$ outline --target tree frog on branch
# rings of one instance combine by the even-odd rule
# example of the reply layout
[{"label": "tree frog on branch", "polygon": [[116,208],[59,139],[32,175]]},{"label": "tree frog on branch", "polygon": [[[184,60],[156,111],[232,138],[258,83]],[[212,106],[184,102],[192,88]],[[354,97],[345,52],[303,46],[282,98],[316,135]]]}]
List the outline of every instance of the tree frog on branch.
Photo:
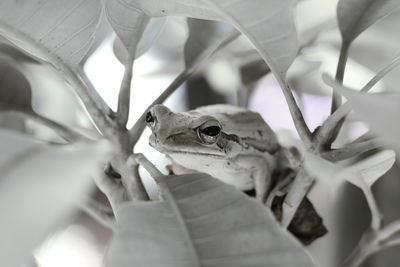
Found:
[{"label": "tree frog on branch", "polygon": [[163,105],[154,105],[147,114],[146,121],[152,132],[149,141],[150,145],[160,152],[166,154],[172,159],[175,173],[179,174],[180,166],[186,169],[207,173],[242,190],[248,190],[255,189],[257,198],[264,202],[271,188],[272,182],[272,172],[289,167],[290,161],[287,156],[289,151],[285,148],[281,147],[274,132],[259,114],[237,106],[219,104],[202,107],[186,112],[175,113]]}]

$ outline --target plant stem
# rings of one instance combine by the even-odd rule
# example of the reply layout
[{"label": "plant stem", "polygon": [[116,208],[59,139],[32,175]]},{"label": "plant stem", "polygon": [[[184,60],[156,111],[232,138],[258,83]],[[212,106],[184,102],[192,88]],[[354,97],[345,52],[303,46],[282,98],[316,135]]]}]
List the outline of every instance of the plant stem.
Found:
[{"label": "plant stem", "polygon": [[370,255],[387,247],[391,245],[385,243],[388,239],[400,229],[400,223],[398,222],[393,223],[381,229],[382,221],[381,213],[380,212],[375,199],[370,188],[364,181],[362,177],[358,177],[361,183],[361,188],[367,201],[371,214],[371,224],[369,229],[365,231],[356,247],[350,255],[346,260],[343,267],[357,267],[361,265]]},{"label": "plant stem", "polygon": [[135,162],[132,162],[131,163],[129,159],[126,161],[127,171],[127,175],[129,182],[130,180],[130,185],[128,188],[128,192],[130,192],[133,199],[145,201],[151,200],[144,186],[138,171],[140,165]]},{"label": "plant stem", "polygon": [[305,121],[301,111],[295,99],[291,89],[289,85],[281,79],[278,79],[287,103],[289,108],[290,113],[296,129],[299,135],[305,146],[308,150],[312,151],[314,150],[314,146],[312,140],[312,135]]},{"label": "plant stem", "polygon": [[89,94],[97,104],[100,110],[102,110],[104,114],[110,117],[110,116],[113,112],[113,111],[99,94],[98,92],[91,81],[88,77],[84,70],[80,65],[76,70],[79,76],[83,83],[86,87]]},{"label": "plant stem", "polygon": [[396,235],[400,230],[400,221],[395,221],[386,226],[381,229],[373,230],[372,227],[364,233],[360,241],[356,247],[350,255],[346,260],[343,267],[357,267],[361,265],[369,256],[377,252],[390,247],[400,245],[400,238]]},{"label": "plant stem", "polygon": [[[339,59],[336,72],[336,76],[335,78],[338,83],[343,84],[345,70],[348,57],[348,53],[350,45],[350,43],[346,41],[343,40],[340,52]],[[335,112],[337,108],[341,105],[342,100],[342,96],[336,92],[334,91],[333,90],[332,97],[331,110],[331,114]]]},{"label": "plant stem", "polygon": [[392,238],[395,235],[399,233],[400,233],[400,220],[396,221],[395,221],[387,225],[380,230],[380,239],[383,240],[388,240]]},{"label": "plant stem", "polygon": [[[348,53],[350,45],[350,43],[342,40],[342,44],[340,52],[338,64],[335,78],[338,83],[342,85],[343,84],[345,69],[348,57]],[[344,123],[344,118],[337,122],[336,126],[332,130],[327,138],[325,143],[323,144],[326,148],[330,148],[332,144],[336,139],[340,131],[340,130]],[[342,95],[333,90],[332,94],[331,113],[332,115],[337,109],[337,108],[341,106],[342,102]]]},{"label": "plant stem", "polygon": [[377,241],[374,237],[373,231],[372,233],[371,230],[367,230],[363,235],[361,239],[354,250],[353,251],[345,261],[343,265],[343,267],[359,267],[367,258],[378,250],[377,247]]},{"label": "plant stem", "polygon": [[[338,126],[341,121],[351,112],[351,105],[347,102],[342,105],[332,114],[325,120],[323,124],[318,131],[315,136],[315,141],[317,146],[325,145],[328,139],[332,139],[332,134]],[[365,93],[372,89],[384,76],[394,69],[400,65],[400,55],[398,55],[390,64],[378,72],[378,73],[359,91]]]},{"label": "plant stem", "polygon": [[303,167],[299,171],[294,179],[292,186],[284,200],[282,208],[283,209],[282,214],[282,218],[281,225],[286,228],[290,223],[293,217],[301,202],[307,194],[315,179],[307,174]]},{"label": "plant stem", "polygon": [[[118,122],[121,127],[125,128],[128,121],[129,115],[130,105],[131,85],[133,73],[133,66],[135,58],[137,46],[138,41],[137,43],[134,39],[128,51],[128,57],[125,63],[125,69],[123,78],[121,84],[118,99],[118,108],[117,110]],[[138,26],[142,27],[143,23]]]},{"label": "plant stem", "polygon": [[371,89],[386,75],[394,69],[400,65],[400,55],[397,55],[394,60],[390,62],[390,64],[385,67],[378,72],[361,90],[361,92],[367,92]]},{"label": "plant stem", "polygon": [[334,162],[350,158],[370,150],[378,148],[382,146],[380,143],[373,139],[369,140],[368,140],[360,142],[353,142],[341,148],[337,149],[332,149],[326,152],[321,153],[321,156],[326,159],[330,161]]},{"label": "plant stem", "polygon": [[140,165],[144,167],[149,174],[153,177],[158,184],[163,182],[164,176],[146,157],[143,154],[139,153],[138,154],[132,155],[130,159],[130,161],[135,162]]},{"label": "plant stem", "polygon": [[107,116],[104,112],[104,110],[99,108],[97,104],[94,100],[88,89],[81,79],[75,75],[75,73],[67,66],[60,63],[61,67],[61,72],[63,73],[64,77],[74,89],[83,103],[91,118],[100,131],[104,135],[108,138],[114,137],[114,129],[115,127],[113,123]]},{"label": "plant stem", "polygon": [[34,111],[18,111],[18,113],[27,117],[47,127],[52,129],[63,138],[67,141],[70,142],[87,141],[92,140],[87,137],[75,131],[68,127],[50,119],[43,116],[39,114]]},{"label": "plant stem", "polygon": [[68,65],[45,47],[32,38],[16,29],[2,23],[0,26],[0,34],[17,46],[31,53],[32,56],[39,60],[47,63],[53,66],[57,71],[61,72],[62,77],[69,83],[81,100],[92,119],[100,131],[104,134],[112,136],[111,125],[113,124],[108,119],[103,108],[102,110],[103,104],[99,104],[95,101],[88,88],[84,83]]},{"label": "plant stem", "polygon": [[370,188],[365,182],[361,176],[359,174],[359,179],[361,186],[361,188],[367,201],[370,210],[371,216],[371,227],[372,231],[377,232],[381,227],[382,221],[382,217],[375,199]]},{"label": "plant stem", "polygon": [[105,171],[101,171],[98,175],[93,176],[95,183],[99,190],[106,195],[108,199],[113,211],[116,211],[116,208],[122,203],[130,200],[131,199],[127,198],[127,193],[125,188],[117,181],[115,181],[114,177],[110,177],[107,173],[109,168],[110,168],[110,164],[108,164],[104,170]]}]

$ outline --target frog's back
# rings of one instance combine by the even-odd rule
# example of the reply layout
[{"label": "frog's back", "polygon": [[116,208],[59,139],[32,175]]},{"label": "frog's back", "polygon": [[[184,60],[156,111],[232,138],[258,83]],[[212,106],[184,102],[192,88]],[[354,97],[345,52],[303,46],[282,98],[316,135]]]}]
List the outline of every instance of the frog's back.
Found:
[{"label": "frog's back", "polygon": [[259,113],[250,111],[250,110],[232,105],[220,104],[201,107],[190,112],[197,113],[200,115],[207,115],[215,117],[221,124],[223,131],[228,134],[232,134],[242,138],[246,138],[263,142],[265,142],[270,148],[279,146],[277,138],[275,134],[269,126],[263,119]]}]

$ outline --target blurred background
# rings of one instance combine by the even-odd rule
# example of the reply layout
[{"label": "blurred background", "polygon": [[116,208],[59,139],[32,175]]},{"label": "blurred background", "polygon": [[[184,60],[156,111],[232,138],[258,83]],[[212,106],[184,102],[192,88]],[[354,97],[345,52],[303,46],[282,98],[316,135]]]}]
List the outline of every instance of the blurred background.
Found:
[{"label": "blurred background", "polygon": [[[261,59],[246,38],[240,37],[215,55],[164,103],[173,111],[183,111],[210,104],[227,103],[244,106],[260,113],[265,120],[277,133],[283,144],[301,146],[284,98],[278,85]],[[324,72],[334,77],[340,48],[340,35],[335,21],[336,0],[304,0],[299,2],[296,15],[300,44],[304,47],[289,71],[288,78],[311,131],[320,125],[329,114],[331,90],[320,78]],[[144,35],[152,39],[151,44],[139,47],[140,55],[134,64],[132,87],[131,111],[128,126],[133,124],[147,107],[173,80],[184,69],[183,48],[188,35],[187,21],[179,16],[152,20]],[[334,189],[318,182],[311,192],[310,197],[328,228],[329,234],[315,242],[308,248],[322,267],[338,266],[357,243],[360,236],[369,224],[370,216],[362,191],[352,185],[346,184]],[[36,260],[39,267],[67,266],[82,267],[99,267],[112,232],[76,208],[61,218],[47,239],[36,249],[32,263]],[[50,67],[33,61],[2,41],[0,48],[0,56],[17,64],[32,86],[35,110],[52,119],[74,127],[92,129],[91,123],[76,97],[58,73]],[[400,12],[396,12],[365,31],[354,43],[351,49],[344,83],[352,88],[359,89],[379,70],[388,64],[399,53],[400,35]],[[117,107],[118,91],[124,70],[120,60],[125,55],[118,40],[105,19],[100,26],[93,48],[81,66],[88,80],[114,111]],[[400,170],[396,165],[372,187],[386,222],[400,218],[398,206],[400,202]],[[25,123],[21,119],[8,115],[0,117],[0,122],[2,126],[33,134],[43,140],[56,140],[54,132],[32,122]],[[393,247],[370,257],[362,266],[398,266],[400,261],[399,247]],[[146,129],[135,151],[143,153],[151,159],[161,171],[166,172],[167,159],[148,145],[150,131]],[[368,129],[365,124],[350,118],[346,124],[336,145],[340,145],[356,138]],[[395,70],[385,77],[373,90],[378,91],[398,91],[400,70]],[[146,172],[141,172],[146,185],[153,196],[157,194],[153,181]],[[92,196],[106,204],[105,197],[93,188]]]}]

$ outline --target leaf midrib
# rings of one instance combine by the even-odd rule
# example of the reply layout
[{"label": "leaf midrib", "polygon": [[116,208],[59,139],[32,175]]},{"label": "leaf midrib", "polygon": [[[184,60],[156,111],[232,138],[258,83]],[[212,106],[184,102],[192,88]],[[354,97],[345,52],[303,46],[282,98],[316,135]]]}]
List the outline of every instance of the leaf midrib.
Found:
[{"label": "leaf midrib", "polygon": [[181,226],[180,229],[182,230],[184,237],[187,242],[189,246],[188,247],[190,251],[191,257],[193,258],[193,262],[192,266],[195,267],[201,267],[201,264],[199,255],[197,249],[193,243],[193,239],[190,233],[189,228],[186,223],[183,215],[180,210],[178,203],[168,186],[166,181],[164,180],[158,184],[160,185],[160,186],[163,192],[163,194],[165,198],[169,204],[172,209],[173,213],[177,216],[175,216],[178,222]]}]

